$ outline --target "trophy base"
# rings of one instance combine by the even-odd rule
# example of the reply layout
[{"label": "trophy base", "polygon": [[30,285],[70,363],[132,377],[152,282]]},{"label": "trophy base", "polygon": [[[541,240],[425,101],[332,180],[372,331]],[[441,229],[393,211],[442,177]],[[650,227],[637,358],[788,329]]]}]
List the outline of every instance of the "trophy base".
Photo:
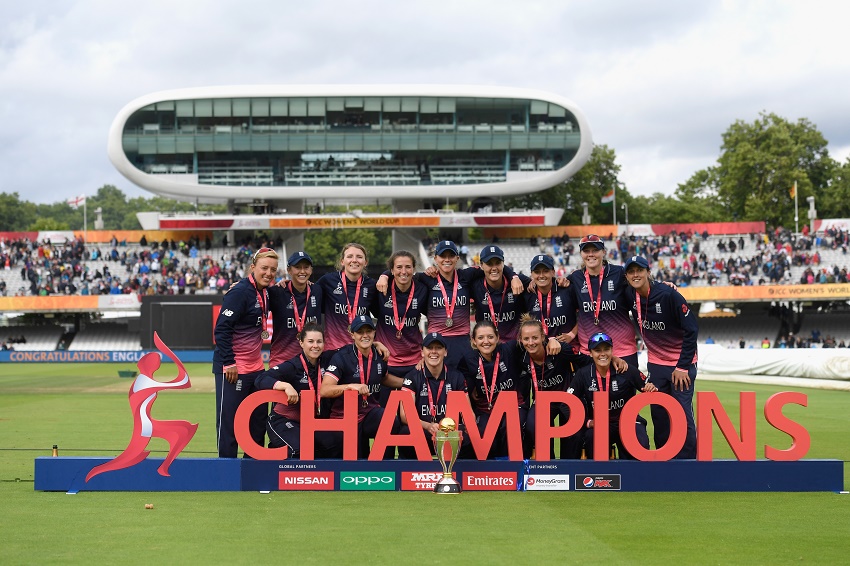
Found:
[{"label": "trophy base", "polygon": [[461,487],[459,483],[455,480],[451,478],[443,478],[436,483],[434,487],[434,492],[441,494],[457,494],[461,493]]}]

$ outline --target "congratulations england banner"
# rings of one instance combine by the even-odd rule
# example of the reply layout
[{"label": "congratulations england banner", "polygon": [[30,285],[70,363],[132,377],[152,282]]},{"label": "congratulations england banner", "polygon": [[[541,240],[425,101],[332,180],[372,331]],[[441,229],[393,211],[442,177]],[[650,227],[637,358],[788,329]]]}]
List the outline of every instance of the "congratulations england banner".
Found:
[{"label": "congratulations england banner", "polygon": [[[0,362],[35,363],[79,363],[138,362],[149,350],[139,350],[137,351],[0,351]],[[213,351],[177,351],[177,355],[185,362],[200,363],[212,363]],[[263,351],[264,361],[268,361],[268,351]],[[172,362],[168,357],[162,357],[163,362]]]}]

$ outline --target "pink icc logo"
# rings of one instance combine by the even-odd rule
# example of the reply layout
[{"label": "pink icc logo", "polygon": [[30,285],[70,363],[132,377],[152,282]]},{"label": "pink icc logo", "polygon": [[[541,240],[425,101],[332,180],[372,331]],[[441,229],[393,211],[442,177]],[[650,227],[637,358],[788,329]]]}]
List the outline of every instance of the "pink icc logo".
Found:
[{"label": "pink icc logo", "polygon": [[178,376],[168,382],[157,382],[153,377],[161,364],[160,356],[153,352],[146,353],[136,364],[140,371],[129,390],[129,402],[134,420],[133,432],[128,447],[119,455],[110,461],[95,467],[86,475],[86,482],[99,474],[131,467],[145,459],[150,454],[146,449],[151,437],[165,438],[170,447],[167,457],[157,470],[160,475],[169,476],[168,469],[172,462],[192,439],[199,425],[180,420],[156,420],[151,417],[151,409],[159,391],[167,389],[185,389],[191,387],[188,374],[183,364],[154,332],[154,342],[158,350],[169,357],[178,367]]}]

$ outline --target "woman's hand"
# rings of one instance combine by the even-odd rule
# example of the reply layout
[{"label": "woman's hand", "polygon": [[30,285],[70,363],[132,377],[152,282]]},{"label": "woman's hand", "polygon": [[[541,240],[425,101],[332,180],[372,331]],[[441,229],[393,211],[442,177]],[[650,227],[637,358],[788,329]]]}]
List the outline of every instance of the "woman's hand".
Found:
[{"label": "woman's hand", "polygon": [[617,356],[613,356],[612,360],[612,364],[614,368],[617,373],[622,373],[626,371],[629,367],[627,362]]},{"label": "woman's hand", "polygon": [[546,351],[547,355],[555,355],[559,353],[562,349],[561,344],[556,338],[549,338],[547,342]]},{"label": "woman's hand", "polygon": [[376,285],[376,289],[379,293],[384,294],[388,291],[388,283],[389,279],[387,275],[383,274],[377,279]]},{"label": "woman's hand", "polygon": [[571,343],[575,338],[575,334],[572,332],[566,332],[568,333],[563,333],[557,336],[557,340],[562,343],[567,344]]},{"label": "woman's hand", "polygon": [[518,276],[514,276],[511,281],[511,290],[514,295],[518,295],[522,294],[525,290],[523,286],[522,281]]},{"label": "woman's hand", "polygon": [[671,379],[674,389],[681,391],[684,391],[690,388],[691,384],[691,380],[687,371],[678,368],[673,371]]},{"label": "woman's hand", "polygon": [[238,376],[238,370],[236,366],[232,366],[234,367],[227,368],[224,373],[225,378],[228,382],[232,384],[237,382]]},{"label": "woman's hand", "polygon": [[388,358],[390,353],[387,347],[380,342],[374,342],[373,345],[375,346],[376,350],[385,362]]},{"label": "woman's hand", "polygon": [[288,404],[293,405],[299,403],[299,394],[290,384],[286,382],[279,381],[275,383],[273,388],[279,391],[283,391],[287,396]]}]

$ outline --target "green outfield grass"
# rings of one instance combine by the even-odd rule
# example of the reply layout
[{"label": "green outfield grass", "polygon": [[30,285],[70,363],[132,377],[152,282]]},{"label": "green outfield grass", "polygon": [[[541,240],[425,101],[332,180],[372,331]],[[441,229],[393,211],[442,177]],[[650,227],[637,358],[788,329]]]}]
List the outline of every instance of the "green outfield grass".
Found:
[{"label": "green outfield grass", "polygon": [[[37,562],[88,563],[242,563],[274,560],[292,563],[470,563],[474,564],[635,563],[773,564],[807,562],[837,564],[850,562],[850,496],[827,493],[517,493],[466,493],[456,497],[442,497],[427,493],[85,493],[74,495],[33,491],[33,458],[49,455],[52,444],[59,445],[60,455],[116,455],[127,445],[132,424],[126,399],[131,380],[117,378],[118,370],[134,369],[132,364],[3,364],[0,368],[0,512],[0,562],[10,565]],[[808,457],[850,460],[850,393],[803,389],[809,396],[808,408],[788,406],[784,414],[804,425],[813,437]],[[208,364],[188,364],[193,388],[159,395],[154,412],[159,419],[178,418],[200,423],[198,432],[181,457],[213,457],[215,448],[213,387]],[[757,391],[759,411],[770,394],[789,388],[700,382],[701,390],[715,390],[735,423],[737,419],[737,394],[740,389]],[[765,423],[760,412],[757,437],[761,459],[764,444],[786,449],[791,440]],[[715,458],[732,457],[718,431],[714,431]],[[165,363],[156,378],[173,378],[174,366]],[[163,457],[167,446],[157,438],[149,446]]]}]

